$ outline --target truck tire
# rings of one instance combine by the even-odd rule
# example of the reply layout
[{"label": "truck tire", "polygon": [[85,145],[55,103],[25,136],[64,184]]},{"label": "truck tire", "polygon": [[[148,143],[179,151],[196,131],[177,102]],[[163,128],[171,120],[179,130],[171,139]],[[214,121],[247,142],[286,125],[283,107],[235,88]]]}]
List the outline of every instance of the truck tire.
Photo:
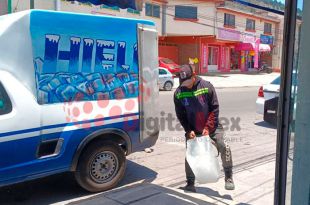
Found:
[{"label": "truck tire", "polygon": [[75,177],[80,186],[86,190],[90,192],[98,192],[108,190],[114,188],[120,181],[123,177],[125,173],[126,167],[126,158],[124,152],[121,147],[116,144],[112,142],[103,142],[92,144],[86,148],[85,152],[83,152],[79,160],[76,172],[75,173]]}]

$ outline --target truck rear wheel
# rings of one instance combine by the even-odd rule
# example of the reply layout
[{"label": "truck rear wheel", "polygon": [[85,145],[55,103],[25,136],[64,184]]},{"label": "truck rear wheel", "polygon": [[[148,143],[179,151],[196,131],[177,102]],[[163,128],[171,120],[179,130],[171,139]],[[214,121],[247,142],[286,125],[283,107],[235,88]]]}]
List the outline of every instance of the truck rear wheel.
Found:
[{"label": "truck rear wheel", "polygon": [[93,144],[87,147],[85,151],[80,158],[75,175],[76,179],[80,186],[90,192],[98,192],[108,190],[115,187],[120,181],[123,177],[125,172],[126,166],[126,160],[124,152],[121,147],[114,143],[110,142],[103,142],[105,141]]}]

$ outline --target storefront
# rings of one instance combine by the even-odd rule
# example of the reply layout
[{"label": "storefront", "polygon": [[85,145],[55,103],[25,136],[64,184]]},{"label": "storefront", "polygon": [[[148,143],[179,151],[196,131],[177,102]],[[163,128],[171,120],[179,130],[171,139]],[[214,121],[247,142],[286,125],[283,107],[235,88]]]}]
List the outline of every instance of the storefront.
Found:
[{"label": "storefront", "polygon": [[240,55],[239,62],[239,67],[241,71],[247,71],[256,70],[266,63],[268,66],[272,66],[272,59],[271,46],[267,44],[261,44],[260,39],[255,39],[255,43],[251,42],[246,42],[240,43],[236,45],[235,50],[237,53],[238,51]]},{"label": "storefront", "polygon": [[202,37],[200,40],[200,48],[201,52],[200,57],[201,61],[200,62],[200,73],[203,74],[209,72],[230,72],[232,65],[232,61],[231,57],[233,49],[235,45],[240,39],[240,32],[231,30],[223,29],[219,29],[217,38],[213,36],[214,37]]},{"label": "storefront", "polygon": [[272,60],[272,56],[273,40],[273,36],[263,35],[261,35],[260,38],[260,56],[259,54],[260,64],[261,62],[260,67],[263,64],[265,64],[269,67],[273,67]]},{"label": "storefront", "polygon": [[201,59],[200,66],[200,72],[201,74],[209,72],[229,72],[230,70],[231,58],[230,59],[231,53],[231,43],[229,43],[218,41],[215,38],[206,42],[203,38],[202,40],[200,48],[201,48],[201,52],[200,59]]},{"label": "storefront", "polygon": [[[204,74],[210,72],[229,72],[233,70],[241,71],[245,72],[258,69],[261,64],[260,60],[266,61],[268,65],[272,63],[271,46],[268,44],[261,44],[260,38],[256,38],[252,33],[242,33],[238,31],[221,28],[218,28],[218,36],[178,36],[160,37],[159,46],[159,51],[160,57],[164,57],[172,59],[179,64],[187,64],[189,58],[199,58],[199,63],[195,66],[197,74]],[[266,37],[264,41],[266,43]]]},{"label": "storefront", "polygon": [[241,71],[248,71],[257,67],[256,59],[255,44],[247,43],[240,43],[236,45],[235,50],[237,53],[238,51],[240,55],[239,58],[239,67]]}]

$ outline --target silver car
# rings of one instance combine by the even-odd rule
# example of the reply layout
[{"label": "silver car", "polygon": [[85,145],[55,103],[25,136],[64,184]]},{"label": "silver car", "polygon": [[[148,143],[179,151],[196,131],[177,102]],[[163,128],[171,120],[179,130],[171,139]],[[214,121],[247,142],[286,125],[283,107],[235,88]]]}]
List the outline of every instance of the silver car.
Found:
[{"label": "silver car", "polygon": [[172,90],[174,83],[173,75],[165,68],[159,67],[159,87],[161,90],[165,90],[168,91]]}]

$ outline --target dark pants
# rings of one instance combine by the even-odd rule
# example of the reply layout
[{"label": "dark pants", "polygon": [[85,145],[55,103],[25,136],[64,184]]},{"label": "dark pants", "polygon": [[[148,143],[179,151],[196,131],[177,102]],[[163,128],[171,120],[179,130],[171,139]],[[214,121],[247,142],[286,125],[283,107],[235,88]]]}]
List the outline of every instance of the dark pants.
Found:
[{"label": "dark pants", "polygon": [[[225,175],[225,177],[232,177],[232,169],[233,165],[232,160],[232,156],[230,148],[226,142],[225,138],[225,134],[223,129],[220,125],[215,132],[211,134],[210,133],[210,138],[214,141],[217,148],[221,156],[222,161],[222,165],[224,169]],[[195,176],[186,159],[185,160],[185,169],[187,181],[187,183],[192,183],[192,185],[195,181]]]}]

